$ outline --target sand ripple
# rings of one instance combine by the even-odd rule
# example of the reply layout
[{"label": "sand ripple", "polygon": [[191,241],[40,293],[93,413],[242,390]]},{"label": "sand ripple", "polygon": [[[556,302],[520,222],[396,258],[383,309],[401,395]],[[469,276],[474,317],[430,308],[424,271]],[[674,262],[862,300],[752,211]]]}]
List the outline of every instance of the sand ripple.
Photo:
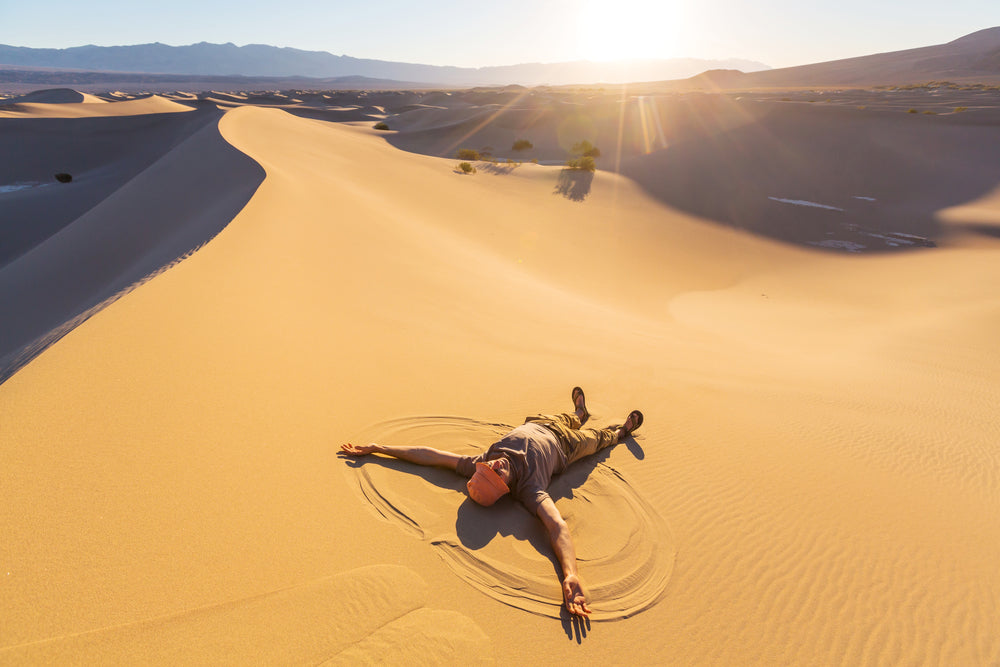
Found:
[{"label": "sand ripple", "polygon": [[[492,508],[483,508],[470,501],[464,491],[464,479],[447,470],[424,468],[381,456],[351,461],[348,470],[362,496],[378,514],[423,541],[429,541],[458,576],[481,591],[506,604],[540,615],[560,617],[562,600],[557,576],[558,568],[541,523],[514,500],[506,498]],[[653,605],[663,593],[672,571],[676,551],[673,537],[665,522],[617,470],[602,462],[600,455],[578,463],[553,481],[549,491],[573,533],[582,576],[591,596],[594,621],[626,618]],[[422,444],[465,454],[476,454],[510,430],[513,426],[447,416],[422,416],[381,422],[357,434],[351,441],[406,445]]]},{"label": "sand ripple", "polygon": [[388,564],[359,568],[283,590],[191,610],[164,617],[0,649],[0,665],[49,664],[204,664],[227,665],[268,664],[402,664],[416,655],[428,664],[494,664],[490,640],[470,618],[452,611],[425,608],[427,585],[413,570]]}]

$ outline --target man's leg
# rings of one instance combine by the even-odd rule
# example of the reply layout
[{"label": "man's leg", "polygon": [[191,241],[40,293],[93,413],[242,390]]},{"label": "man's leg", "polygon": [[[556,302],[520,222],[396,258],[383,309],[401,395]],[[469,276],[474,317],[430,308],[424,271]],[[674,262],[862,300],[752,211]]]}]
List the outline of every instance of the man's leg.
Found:
[{"label": "man's leg", "polygon": [[617,444],[637,429],[643,423],[643,414],[637,410],[632,410],[622,425],[609,426],[603,429],[583,429],[569,430],[567,434],[571,448],[567,456],[567,465],[607,447]]},{"label": "man's leg", "polygon": [[524,423],[535,422],[556,424],[564,428],[571,430],[576,430],[581,428],[581,420],[577,414],[562,413],[560,414],[539,414],[526,417]]},{"label": "man's leg", "polygon": [[575,414],[564,413],[555,415],[546,415],[542,414],[526,417],[525,423],[534,422],[543,424],[556,433],[567,459],[567,465],[609,446],[616,444],[618,431],[610,428],[604,429],[580,429],[580,417]]},{"label": "man's leg", "polygon": [[643,419],[641,411],[635,410],[630,413],[624,424],[601,429],[581,429],[581,423],[590,417],[586,407],[583,391],[576,386],[571,394],[576,410],[575,414],[563,413],[555,415],[545,415],[541,414],[527,417],[524,423],[533,422],[543,423],[556,432],[567,458],[567,465],[615,444],[638,428]]},{"label": "man's leg", "polygon": [[565,435],[569,444],[567,455],[567,465],[593,454],[603,449],[618,444],[618,430],[613,428],[595,429],[581,429],[569,430]]},{"label": "man's leg", "polygon": [[583,391],[580,387],[574,387],[571,393],[571,398],[574,404],[575,410],[574,414],[565,413],[554,415],[545,415],[541,414],[527,417],[524,423],[533,422],[543,422],[558,423],[569,429],[580,429],[590,416],[585,404],[585,395]]}]

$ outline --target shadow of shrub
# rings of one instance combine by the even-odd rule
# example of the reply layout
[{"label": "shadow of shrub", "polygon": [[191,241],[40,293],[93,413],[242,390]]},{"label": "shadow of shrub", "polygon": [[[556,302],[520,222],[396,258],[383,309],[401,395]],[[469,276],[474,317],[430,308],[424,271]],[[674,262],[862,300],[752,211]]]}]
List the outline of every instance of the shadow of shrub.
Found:
[{"label": "shadow of shrub", "polygon": [[554,192],[573,201],[583,201],[590,192],[595,172],[570,169],[564,169],[560,172]]},{"label": "shadow of shrub", "polygon": [[506,162],[508,163],[484,163],[480,168],[483,172],[498,175],[507,175],[511,173],[520,166],[520,163]]}]

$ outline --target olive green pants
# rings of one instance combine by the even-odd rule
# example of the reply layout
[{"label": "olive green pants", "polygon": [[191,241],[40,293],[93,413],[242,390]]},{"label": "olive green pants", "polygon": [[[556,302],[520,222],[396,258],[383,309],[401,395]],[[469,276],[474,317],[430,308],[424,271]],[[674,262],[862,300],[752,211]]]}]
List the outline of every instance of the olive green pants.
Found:
[{"label": "olive green pants", "polygon": [[579,417],[575,414],[564,413],[557,415],[538,415],[526,417],[525,423],[533,422],[541,424],[547,427],[555,433],[567,460],[567,465],[592,454],[602,449],[617,444],[617,430],[609,428],[601,429],[582,429]]}]

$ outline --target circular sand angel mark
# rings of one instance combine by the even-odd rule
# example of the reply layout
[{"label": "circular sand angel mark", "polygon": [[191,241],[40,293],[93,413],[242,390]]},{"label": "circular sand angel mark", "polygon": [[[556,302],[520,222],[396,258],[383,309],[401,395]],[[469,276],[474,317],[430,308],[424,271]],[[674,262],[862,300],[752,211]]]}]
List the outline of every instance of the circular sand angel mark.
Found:
[{"label": "circular sand angel mark", "polygon": [[[465,493],[466,479],[448,470],[422,467],[385,457],[352,459],[347,471],[361,495],[379,515],[432,546],[459,577],[496,600],[536,614],[557,618],[561,617],[562,595],[558,578],[559,569],[543,525],[519,503],[508,496],[489,508],[479,507]],[[601,453],[576,463],[553,480],[548,490],[574,536],[581,576],[589,593],[592,620],[611,620],[629,617],[653,605],[662,594],[671,574],[676,553],[675,542],[667,524],[618,471],[603,462]],[[351,439],[356,443],[377,442],[398,445],[424,445],[474,456],[511,430],[512,426],[449,416],[422,416],[387,421],[370,426]]]}]

